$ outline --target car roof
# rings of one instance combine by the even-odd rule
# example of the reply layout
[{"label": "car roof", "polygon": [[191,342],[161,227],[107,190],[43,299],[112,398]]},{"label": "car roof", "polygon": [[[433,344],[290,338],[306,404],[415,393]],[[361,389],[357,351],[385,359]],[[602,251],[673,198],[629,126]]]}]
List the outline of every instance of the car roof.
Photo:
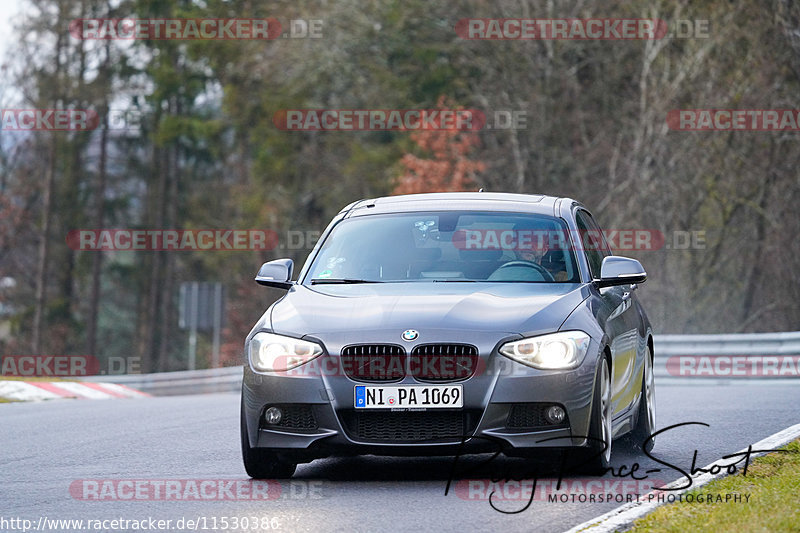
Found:
[{"label": "car roof", "polygon": [[[382,213],[389,213],[423,211],[467,210],[523,212],[551,215],[555,215],[556,203],[563,198],[553,196],[507,193],[483,192],[449,192],[445,193],[430,193],[390,196],[360,200],[349,205],[339,213],[346,216],[358,216]],[[566,199],[568,204],[576,203],[572,200]]]}]

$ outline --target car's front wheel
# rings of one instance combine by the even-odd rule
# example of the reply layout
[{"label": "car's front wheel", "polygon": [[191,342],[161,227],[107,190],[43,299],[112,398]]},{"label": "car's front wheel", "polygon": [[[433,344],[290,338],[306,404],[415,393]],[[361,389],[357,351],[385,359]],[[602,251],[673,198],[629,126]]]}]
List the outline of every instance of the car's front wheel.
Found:
[{"label": "car's front wheel", "polygon": [[605,358],[601,358],[597,366],[591,417],[588,448],[586,452],[587,460],[582,464],[586,473],[599,474],[605,473],[610,465],[612,441],[611,430],[611,385],[610,370]]},{"label": "car's front wheel", "polygon": [[240,426],[242,453],[243,461],[246,472],[251,477],[257,479],[274,479],[289,478],[294,474],[297,464],[282,460],[273,450],[258,448],[252,448],[250,445],[244,407],[244,402],[242,399]]},{"label": "car's front wheel", "polygon": [[629,439],[634,448],[648,452],[653,449],[655,442],[655,438],[649,438],[655,430],[656,416],[655,390],[653,364],[653,354],[648,346],[645,356],[641,394],[637,416],[636,425],[629,435]]}]

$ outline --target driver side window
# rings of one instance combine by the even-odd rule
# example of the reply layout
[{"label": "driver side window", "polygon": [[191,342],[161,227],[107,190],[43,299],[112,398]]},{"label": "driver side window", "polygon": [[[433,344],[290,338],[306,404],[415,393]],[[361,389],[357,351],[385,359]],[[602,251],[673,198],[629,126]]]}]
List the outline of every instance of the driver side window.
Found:
[{"label": "driver side window", "polygon": [[588,212],[583,210],[576,211],[576,221],[578,228],[580,241],[578,244],[585,254],[588,262],[590,271],[593,279],[600,279],[601,268],[604,257],[612,255],[607,246],[602,232]]}]

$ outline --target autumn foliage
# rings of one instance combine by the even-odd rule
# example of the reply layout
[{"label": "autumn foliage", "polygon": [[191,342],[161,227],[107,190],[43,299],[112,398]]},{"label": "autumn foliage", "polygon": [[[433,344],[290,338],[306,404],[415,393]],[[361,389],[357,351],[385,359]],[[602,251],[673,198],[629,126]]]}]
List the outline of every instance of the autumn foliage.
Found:
[{"label": "autumn foliage", "polygon": [[[425,158],[409,153],[405,154],[400,161],[404,171],[393,190],[394,194],[408,194],[432,192],[450,192],[467,190],[475,186],[475,174],[484,170],[486,165],[482,162],[470,159],[466,156],[479,144],[478,134],[472,131],[450,130],[419,130],[411,133],[411,138],[423,153],[430,154],[430,158]],[[439,109],[464,109],[445,105],[445,98],[440,98],[437,104]]]}]

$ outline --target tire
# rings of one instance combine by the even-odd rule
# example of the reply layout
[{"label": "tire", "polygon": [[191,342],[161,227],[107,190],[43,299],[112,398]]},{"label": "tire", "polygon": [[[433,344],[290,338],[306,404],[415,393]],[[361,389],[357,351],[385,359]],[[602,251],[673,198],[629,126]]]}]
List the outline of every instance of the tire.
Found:
[{"label": "tire", "polygon": [[636,424],[634,428],[629,434],[628,440],[634,449],[649,452],[653,449],[655,442],[655,438],[648,439],[656,429],[656,413],[655,390],[653,366],[653,357],[650,348],[648,347],[645,355],[644,370],[642,380],[641,396],[636,418]]},{"label": "tire", "polygon": [[582,470],[590,474],[602,474],[606,472],[610,465],[612,443],[611,430],[611,383],[610,370],[604,357],[598,363],[592,406],[592,412],[589,433],[590,441],[585,454],[587,458],[583,463]]},{"label": "tire", "polygon": [[242,454],[245,471],[251,478],[260,479],[276,479],[289,478],[294,474],[297,464],[280,459],[277,454],[269,449],[250,447],[244,407],[244,402],[242,398],[241,409],[240,427]]}]

